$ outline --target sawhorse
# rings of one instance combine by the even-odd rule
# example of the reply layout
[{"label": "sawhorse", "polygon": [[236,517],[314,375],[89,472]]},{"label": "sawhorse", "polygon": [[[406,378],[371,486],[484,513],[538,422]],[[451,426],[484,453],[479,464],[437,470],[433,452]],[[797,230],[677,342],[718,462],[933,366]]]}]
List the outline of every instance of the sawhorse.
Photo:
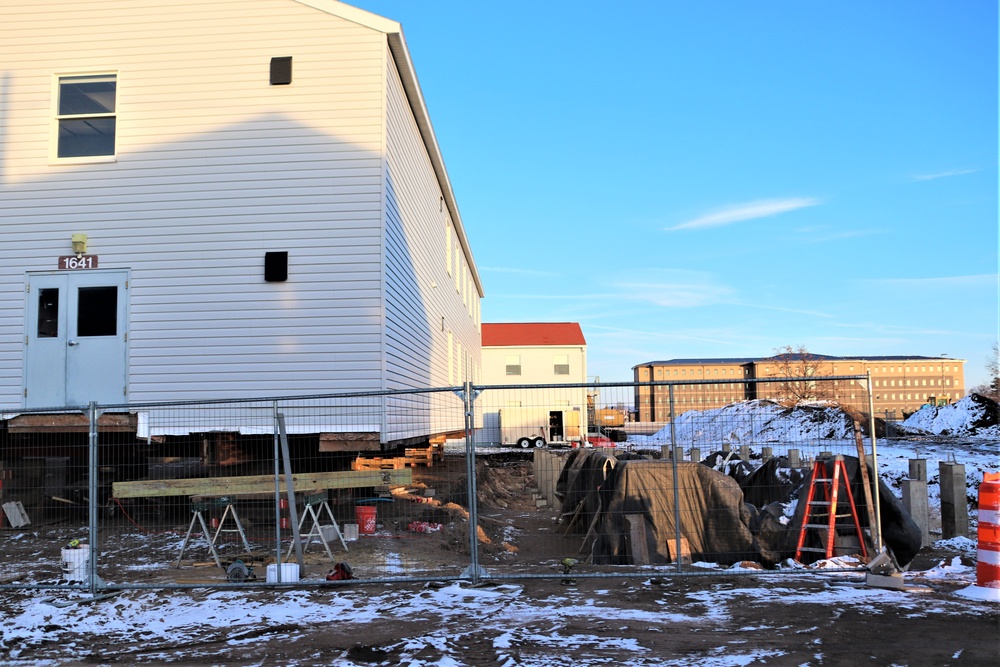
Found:
[{"label": "sawhorse", "polygon": [[[303,541],[303,551],[305,551],[316,537],[321,541],[331,561],[335,562],[329,543],[322,529],[327,526],[322,526],[320,517],[324,510],[328,516],[335,534],[347,552],[348,548],[330,507],[326,491],[306,496],[304,509],[298,525],[298,533]],[[302,535],[302,528],[307,518],[312,518],[311,530],[306,534]],[[286,559],[290,557],[294,546],[294,542],[289,545],[288,553]]]},{"label": "sawhorse", "polygon": [[[198,500],[192,499],[191,509],[193,516],[183,543],[176,567],[179,568],[196,523],[200,523],[203,532],[214,560],[221,569],[222,564],[216,549],[215,545],[227,519],[231,516],[247,552],[252,551],[244,530],[236,511],[234,497],[224,496],[206,499],[202,496],[197,496]],[[213,535],[209,539],[209,529],[203,514],[213,507],[225,506],[223,515]]]}]

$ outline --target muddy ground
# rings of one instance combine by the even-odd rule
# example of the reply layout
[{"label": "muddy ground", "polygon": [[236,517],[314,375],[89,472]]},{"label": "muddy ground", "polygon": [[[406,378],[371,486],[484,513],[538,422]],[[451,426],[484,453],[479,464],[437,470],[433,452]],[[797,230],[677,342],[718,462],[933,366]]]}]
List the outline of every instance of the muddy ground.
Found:
[{"label": "muddy ground", "polygon": [[[488,577],[478,586],[444,580],[465,568],[468,538],[458,519],[464,480],[459,463],[419,471],[414,483],[434,489],[440,505],[422,506],[397,517],[383,511],[379,534],[352,542],[347,558],[361,577],[410,576],[423,576],[428,580],[415,583],[355,583],[291,590],[218,591],[210,588],[164,591],[128,590],[109,600],[58,607],[51,603],[86,598],[76,593],[9,589],[0,591],[0,612],[5,628],[0,648],[0,665],[172,664],[183,665],[745,665],[993,665],[1000,650],[1000,605],[970,601],[954,594],[969,583],[970,554],[945,547],[923,549],[906,575],[906,591],[866,587],[860,575],[784,574],[745,575],[719,571],[680,577],[654,569],[607,568],[615,577],[590,578],[600,570],[577,565],[570,583],[557,578],[517,578],[529,575],[558,575],[560,558],[576,554],[581,536],[564,536],[550,508],[536,508],[530,464],[500,456],[481,477],[483,547],[481,562]],[[196,565],[193,559],[181,568],[155,567],[130,571],[132,579],[186,583],[223,583],[226,577],[218,568]],[[401,543],[402,525],[416,518],[442,521],[442,531],[406,536],[405,547],[389,547],[402,570],[385,569],[386,543]],[[37,554],[38,540],[14,539],[4,534],[4,563],[19,563],[19,548]],[[320,549],[311,548],[305,578],[321,578],[330,563]],[[965,574],[959,578],[940,576],[940,564],[949,562]],[[232,606],[258,610],[249,618],[232,616]],[[55,526],[39,539],[63,540]],[[162,618],[194,612],[191,622]]]}]

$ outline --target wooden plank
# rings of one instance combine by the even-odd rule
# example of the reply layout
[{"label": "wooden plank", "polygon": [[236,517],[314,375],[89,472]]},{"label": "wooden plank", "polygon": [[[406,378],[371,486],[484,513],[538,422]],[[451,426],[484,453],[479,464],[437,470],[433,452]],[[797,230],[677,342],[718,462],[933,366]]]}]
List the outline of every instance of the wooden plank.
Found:
[{"label": "wooden plank", "polygon": [[876,519],[873,498],[873,492],[867,462],[867,458],[864,447],[863,436],[860,423],[855,419],[853,426],[855,439],[859,462],[859,470],[861,474],[865,502],[869,527],[872,539],[873,548],[881,542],[881,537],[877,535],[878,529],[878,525]]},{"label": "wooden plank", "polygon": [[648,547],[646,541],[646,533],[644,516],[640,514],[626,514],[624,518],[628,521],[629,527],[629,532],[632,560],[632,564],[649,564],[649,560]]},{"label": "wooden plank", "polygon": [[[7,422],[8,432],[21,434],[28,433],[89,433],[89,427],[88,416],[80,413],[52,413],[50,414],[25,414],[17,416]],[[137,418],[135,414],[125,413],[104,413],[98,419],[98,431],[106,433],[112,432],[135,433],[137,425]]]},{"label": "wooden plank", "polygon": [[[274,475],[255,475],[249,476],[163,480],[146,480],[126,482],[114,482],[113,487],[113,497],[120,498],[210,495],[229,495],[274,492]],[[351,471],[316,473],[299,473],[293,475],[293,483],[296,491],[317,491],[327,489],[358,488],[391,485],[406,485],[412,483],[412,469],[403,468],[399,470]],[[283,479],[280,484],[281,493],[287,492]]]},{"label": "wooden plank", "polygon": [[[680,562],[686,564],[690,564],[692,561],[690,546],[688,539],[681,536],[680,541]],[[676,563],[678,561],[678,557],[676,553],[677,549],[677,542],[675,537],[666,541],[669,556],[670,556],[672,562]]]},{"label": "wooden plank", "polygon": [[319,452],[344,452],[367,451],[381,451],[380,434],[376,432],[320,432],[319,447]]}]

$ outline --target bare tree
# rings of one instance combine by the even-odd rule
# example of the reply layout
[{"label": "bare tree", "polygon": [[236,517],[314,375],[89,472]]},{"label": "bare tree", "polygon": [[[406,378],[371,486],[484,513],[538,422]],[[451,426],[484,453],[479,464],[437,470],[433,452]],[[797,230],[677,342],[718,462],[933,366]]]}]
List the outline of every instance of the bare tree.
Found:
[{"label": "bare tree", "polygon": [[768,360],[768,377],[779,378],[789,378],[789,380],[776,383],[771,392],[777,394],[779,399],[794,402],[829,398],[829,390],[814,381],[802,380],[794,380],[790,378],[805,378],[822,375],[820,371],[823,358],[813,354],[803,345],[797,348],[788,345],[774,349],[775,355]]},{"label": "bare tree", "polygon": [[986,384],[982,384],[972,388],[971,392],[993,399],[995,401],[1000,401],[1000,342],[994,342],[991,354],[986,363],[986,368],[991,380]]}]

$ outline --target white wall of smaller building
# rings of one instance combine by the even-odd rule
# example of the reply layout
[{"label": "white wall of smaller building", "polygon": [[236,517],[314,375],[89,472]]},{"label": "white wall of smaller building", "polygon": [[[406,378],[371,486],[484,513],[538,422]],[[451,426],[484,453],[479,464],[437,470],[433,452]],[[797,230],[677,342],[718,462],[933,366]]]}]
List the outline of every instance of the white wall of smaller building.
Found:
[{"label": "white wall of smaller building", "polygon": [[[501,411],[508,407],[503,426],[513,428],[512,418],[524,423],[524,427],[537,428],[540,414],[550,409],[579,411],[581,428],[586,432],[587,396],[585,387],[572,387],[522,388],[515,385],[539,385],[584,384],[586,380],[586,346],[539,345],[535,346],[486,346],[482,347],[483,369],[483,385],[502,385],[509,388],[484,389],[477,402],[477,411],[483,415],[483,428],[477,432],[477,443],[482,444],[498,444],[502,442],[501,425]],[[508,360],[520,362],[520,374],[508,374]],[[568,374],[557,374],[556,369],[564,360],[568,362]]]}]

